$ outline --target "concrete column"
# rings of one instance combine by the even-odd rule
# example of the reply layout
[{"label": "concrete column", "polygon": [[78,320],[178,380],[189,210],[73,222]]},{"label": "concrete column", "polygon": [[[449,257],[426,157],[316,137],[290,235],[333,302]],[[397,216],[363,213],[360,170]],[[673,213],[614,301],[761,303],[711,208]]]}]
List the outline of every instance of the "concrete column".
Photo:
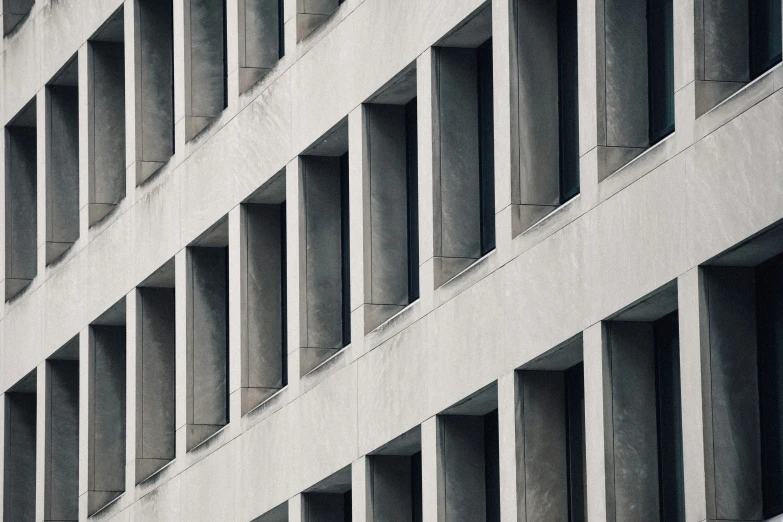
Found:
[{"label": "concrete column", "polygon": [[93,325],[89,327],[88,392],[89,401],[88,440],[88,484],[87,515],[92,515],[125,492],[126,396],[126,333],[124,325]]},{"label": "concrete column", "polygon": [[300,238],[300,249],[307,254],[299,258],[304,288],[301,316],[304,326],[300,352],[300,370],[302,375],[306,374],[343,347],[343,317],[341,228],[341,202],[340,157],[306,156],[302,158],[301,169],[303,234]]},{"label": "concrete column", "polygon": [[238,226],[237,237],[240,286],[239,291],[240,301],[238,319],[241,323],[241,363],[242,413],[247,413],[282,388],[287,379],[286,370],[287,358],[284,327],[285,323],[283,301],[284,297],[285,243],[284,229],[285,225],[285,206],[272,204],[245,204],[236,208]]},{"label": "concrete column", "polygon": [[[45,449],[44,480],[45,498],[43,504],[43,520],[60,521],[78,521],[79,456],[79,359],[74,360],[49,360],[46,365],[45,412]],[[78,337],[71,342],[78,345]]]},{"label": "concrete column", "polygon": [[298,494],[291,497],[288,501],[288,522],[305,522],[304,507],[304,502],[302,494]]},{"label": "concrete column", "polygon": [[175,387],[176,406],[175,410],[176,448],[177,458],[183,458],[186,451],[188,427],[188,398],[189,394],[188,387],[188,337],[187,333],[188,319],[187,306],[189,294],[187,290],[187,260],[188,254],[185,248],[176,253],[174,260],[175,266],[175,372],[176,382],[181,384]]},{"label": "concrete column", "polygon": [[67,84],[48,85],[45,89],[46,103],[45,119],[46,123],[46,184],[45,188],[46,198],[45,218],[46,222],[46,265],[50,264],[68,250],[79,237],[79,211],[78,206],[79,184],[79,165],[78,86]]},{"label": "concrete column", "polygon": [[92,387],[90,373],[90,369],[94,366],[90,361],[91,344],[90,335],[90,327],[88,326],[81,330],[78,337],[79,369],[79,405],[78,409],[79,423],[79,433],[83,435],[79,437],[78,493],[79,497],[79,520],[85,520],[88,516],[88,503],[90,480],[90,458],[92,454],[92,447],[90,433],[90,422],[92,418],[90,403],[91,399],[90,391]]},{"label": "concrete column", "polygon": [[746,84],[750,79],[749,46],[749,6],[746,0],[694,0],[695,16],[695,77],[696,114],[697,118],[711,109]]},{"label": "concrete column", "polygon": [[299,42],[309,35],[313,30],[331,15],[339,6],[339,0],[312,0],[307,2],[296,2],[297,11],[296,12],[296,41]]},{"label": "concrete column", "polygon": [[423,520],[437,522],[446,522],[445,499],[445,486],[444,465],[442,451],[444,440],[442,421],[442,417],[434,416],[426,420],[421,425],[422,467],[422,502]]},{"label": "concrete column", "polygon": [[703,268],[703,291],[696,295],[706,301],[706,306],[699,306],[700,313],[706,310],[706,318],[701,332],[706,331],[699,339],[707,345],[701,349],[702,356],[704,419],[704,452],[706,479],[707,518],[737,521],[762,520],[761,453],[759,431],[757,344],[755,302],[755,285],[753,268]]},{"label": "concrete column", "polygon": [[216,119],[227,106],[226,63],[226,53],[224,41],[224,33],[226,29],[226,21],[224,15],[224,0],[181,0],[183,4],[184,24],[184,104],[185,130],[185,141],[189,141]]},{"label": "concrete column", "polygon": [[614,502],[614,456],[612,449],[612,405],[604,399],[611,396],[610,359],[604,324],[599,322],[591,326],[583,332],[583,343],[585,386],[585,438],[587,489],[587,508],[588,520],[603,520],[613,522],[617,520],[614,509],[609,509],[609,504]]},{"label": "concrete column", "polygon": [[565,397],[565,381],[562,372],[542,371],[522,371],[519,378],[522,420],[521,452],[524,456],[523,463],[523,486],[524,509],[520,520],[532,521],[541,520],[567,520],[569,515],[568,485],[568,472]]},{"label": "concrete column", "polygon": [[133,116],[128,123],[129,135],[134,137],[128,140],[128,159],[135,163],[133,184],[141,184],[164,165],[174,153],[174,36],[172,32],[173,0],[135,0],[126,4],[126,17],[132,16],[126,21],[126,58],[133,72],[130,82],[126,82],[133,90],[128,89],[127,98],[134,110],[128,112]]},{"label": "concrete column", "polygon": [[369,170],[370,152],[368,134],[368,110],[366,104],[361,104],[348,114],[348,147],[351,152],[349,159],[349,184],[351,188],[349,196],[349,222],[350,236],[360,243],[360,248],[352,248],[350,254],[351,275],[350,288],[352,339],[352,348],[358,357],[363,352],[363,340],[365,335],[374,328],[367,324],[374,322],[370,316],[371,302],[369,296],[371,284],[371,246],[372,236]]},{"label": "concrete column", "polygon": [[277,62],[284,51],[281,47],[281,33],[283,29],[280,23],[280,0],[237,0],[238,8],[238,56],[239,78],[239,94],[245,92],[271,69]]},{"label": "concrete column", "polygon": [[433,51],[435,56],[433,69],[435,88],[434,95],[437,102],[432,104],[433,114],[433,161],[434,213],[433,217],[435,286],[440,286],[474,262],[481,255],[479,158],[478,151],[478,128],[477,63],[475,51],[470,49],[450,48],[438,48]]},{"label": "concrete column", "polygon": [[136,310],[133,318],[136,323],[136,378],[135,439],[136,445],[135,468],[135,484],[143,481],[175,458],[175,311],[175,289],[171,288],[142,287],[136,290]]},{"label": "concrete column", "polygon": [[677,281],[680,340],[680,352],[683,446],[689,449],[683,453],[683,464],[686,522],[707,520],[707,504],[705,474],[705,460],[708,449],[704,421],[711,416],[702,399],[705,395],[709,396],[708,381],[709,372],[705,367],[709,330],[706,293],[702,271],[697,266],[680,276]]},{"label": "concrete column", "polygon": [[351,481],[352,493],[351,518],[352,522],[369,522],[375,520],[373,517],[373,489],[374,485],[373,481],[371,460],[369,456],[362,456],[351,464]]},{"label": "concrete column", "polygon": [[88,176],[89,225],[93,226],[114,209],[125,196],[126,190],[125,169],[126,165],[125,76],[125,53],[123,41],[90,41],[87,47],[88,77],[86,86],[88,93]]},{"label": "concrete column", "polygon": [[301,276],[304,264],[304,253],[302,249],[304,242],[304,227],[306,222],[302,213],[304,208],[304,198],[302,186],[301,158],[297,156],[287,164],[285,169],[286,183],[286,277],[287,322],[287,366],[288,386],[293,396],[298,396],[301,371],[300,348],[306,338],[306,319],[303,312],[304,308],[306,285],[304,280]]},{"label": "concrete column", "polygon": [[522,422],[522,401],[520,396],[517,371],[500,376],[498,380],[498,409],[499,443],[500,488],[501,498],[501,520],[508,520],[513,521],[524,520],[525,505],[523,464],[523,454],[518,449],[523,441]]},{"label": "concrete column", "polygon": [[35,498],[35,521],[44,521],[44,515],[46,495],[46,480],[47,456],[46,449],[47,435],[46,428],[47,424],[46,419],[46,404],[47,396],[46,392],[47,382],[47,362],[43,361],[35,370],[36,375],[41,377],[36,379],[35,386],[35,395],[36,399],[35,412],[36,419],[35,428],[35,490],[34,494]]},{"label": "concrete column", "polygon": [[30,283],[37,273],[37,241],[38,217],[37,207],[38,169],[37,102],[33,100],[6,126],[4,135],[5,151],[5,201],[5,299],[7,300],[18,294]]},{"label": "concrete column", "polygon": [[417,58],[416,65],[418,156],[419,232],[420,298],[426,310],[432,308],[434,300],[435,278],[435,231],[434,224],[435,202],[435,172],[437,155],[435,153],[435,112],[437,108],[437,101],[435,85],[435,54],[432,48],[428,48]]},{"label": "concrete column", "polygon": [[36,520],[36,502],[37,492],[36,479],[38,435],[37,430],[37,401],[38,403],[36,373],[32,372],[26,379],[4,394],[4,458],[3,519],[10,522]]},{"label": "concrete column", "polygon": [[186,332],[187,354],[187,436],[186,443],[188,451],[199,445],[227,424],[229,419],[228,402],[228,373],[227,260],[227,248],[215,247],[187,247],[187,326]]}]

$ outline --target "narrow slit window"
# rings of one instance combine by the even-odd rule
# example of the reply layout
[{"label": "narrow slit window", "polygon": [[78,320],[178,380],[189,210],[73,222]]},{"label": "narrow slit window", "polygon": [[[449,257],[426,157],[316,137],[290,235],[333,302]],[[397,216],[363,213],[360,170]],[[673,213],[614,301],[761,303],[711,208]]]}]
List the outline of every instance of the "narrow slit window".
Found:
[{"label": "narrow slit window", "polygon": [[564,203],[578,194],[580,186],[579,171],[578,67],[578,29],[576,0],[559,0],[557,16],[558,58],[559,146],[560,162],[560,203]]},{"label": "narrow slit window", "polygon": [[672,0],[648,0],[648,63],[650,143],[654,144],[669,134],[674,131],[674,55],[673,32],[673,7]]},{"label": "narrow slit window", "polygon": [[36,519],[36,459],[37,421],[37,371],[34,370],[5,393],[4,446],[4,460],[3,520],[9,522],[25,522]]},{"label": "narrow slit window", "polygon": [[751,79],[756,78],[781,61],[781,39],[783,34],[781,30],[781,0],[748,0],[749,4],[750,75]]},{"label": "narrow slit window", "polygon": [[483,256],[496,248],[495,229],[495,193],[494,170],[494,132],[492,62],[492,40],[490,39],[477,48],[478,108],[479,162],[481,221],[481,251]]}]

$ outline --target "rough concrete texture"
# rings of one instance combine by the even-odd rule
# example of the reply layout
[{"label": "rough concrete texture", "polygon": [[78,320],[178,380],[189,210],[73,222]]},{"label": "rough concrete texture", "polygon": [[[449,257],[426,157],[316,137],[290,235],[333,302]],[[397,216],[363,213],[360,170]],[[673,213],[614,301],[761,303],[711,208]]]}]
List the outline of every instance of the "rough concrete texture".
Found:
[{"label": "rough concrete texture", "polygon": [[[743,521],[761,518],[750,293],[733,290],[744,280],[733,275],[710,283],[712,264],[751,268],[782,251],[783,69],[779,65],[699,116],[697,0],[675,2],[674,38],[676,132],[628,162],[646,144],[637,139],[647,102],[615,90],[625,86],[639,96],[648,83],[623,77],[647,60],[625,38],[645,39],[631,15],[644,2],[578,2],[580,194],[520,233],[513,179],[520,170],[518,31],[535,31],[534,19],[519,18],[520,0],[348,0],[315,14],[316,2],[285,0],[282,18],[286,55],[240,96],[239,24],[247,25],[236,0],[227,0],[224,20],[197,37],[198,21],[224,19],[221,3],[194,18],[195,1],[41,0],[2,42],[0,112],[4,177],[0,270],[9,298],[0,310],[0,382],[5,393],[77,335],[79,338],[79,520],[250,521],[269,513],[306,521],[305,502],[312,486],[347,468],[352,479],[351,516],[365,521],[374,502],[367,487],[376,450],[421,425],[422,520],[481,520],[483,497],[460,496],[471,473],[442,480],[443,465],[478,470],[476,432],[450,441],[444,456],[442,414],[482,389],[498,396],[502,519],[520,520],[520,485],[527,464],[519,456],[521,400],[514,373],[580,336],[583,337],[588,520],[622,522],[607,515],[627,500],[607,478],[615,476],[609,322],[662,289],[676,298],[680,321],[686,519]],[[338,262],[337,187],[313,192],[308,152],[326,136],[333,153],[350,141],[349,171],[354,179],[371,138],[359,126],[364,104],[390,82],[414,74],[418,107],[419,298],[382,325],[366,330],[368,236],[353,231],[370,192],[351,192],[350,344],[342,348],[342,259]],[[263,385],[276,364],[242,357],[242,328],[252,321],[241,306],[241,264],[233,258],[220,270],[188,267],[189,248],[242,253],[235,226],[218,247],[192,244],[225,216],[240,224],[241,204],[281,181],[285,170],[287,385],[251,408],[242,408],[243,374]],[[455,194],[462,167],[477,164],[467,148],[450,152],[442,147],[446,122],[456,137],[466,138],[459,115],[441,104],[444,92],[459,92],[460,76],[438,66],[445,38],[461,27],[491,27],[494,75],[496,249],[478,260],[478,214],[448,214],[446,224],[471,226],[443,236],[442,194]],[[136,484],[138,305],[112,308],[173,258],[176,260],[174,459],[151,479]],[[122,6],[125,86],[125,196],[115,210],[90,228],[87,159],[88,42]],[[76,54],[79,58],[79,236],[60,262],[46,266],[45,86]],[[54,380],[38,371],[34,465],[31,453],[21,464],[43,520],[47,469],[44,391]],[[441,238],[451,238],[463,251],[446,283]],[[245,46],[245,64],[266,65],[267,47]],[[88,340],[98,328],[128,329],[105,345]],[[320,18],[319,28],[298,40],[306,15]],[[260,255],[274,252],[274,238],[249,246]],[[110,327],[95,320],[112,309],[123,321]],[[4,437],[3,463],[6,475],[16,466]],[[209,126],[190,125],[189,117],[211,117]],[[211,114],[196,114],[191,101],[209,106]],[[205,422],[208,435],[188,431]],[[456,95],[456,108],[474,110]]]}]

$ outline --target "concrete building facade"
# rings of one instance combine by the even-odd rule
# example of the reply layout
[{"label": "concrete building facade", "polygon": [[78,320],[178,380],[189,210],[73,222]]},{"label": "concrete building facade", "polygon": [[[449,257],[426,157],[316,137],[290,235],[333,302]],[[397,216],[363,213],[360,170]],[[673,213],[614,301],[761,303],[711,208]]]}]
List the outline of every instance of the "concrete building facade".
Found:
[{"label": "concrete building facade", "polygon": [[779,0],[2,0],[0,187],[0,275],[5,297],[0,312],[1,504],[4,521],[231,521],[235,522],[750,521],[773,520],[783,512],[783,76]]}]

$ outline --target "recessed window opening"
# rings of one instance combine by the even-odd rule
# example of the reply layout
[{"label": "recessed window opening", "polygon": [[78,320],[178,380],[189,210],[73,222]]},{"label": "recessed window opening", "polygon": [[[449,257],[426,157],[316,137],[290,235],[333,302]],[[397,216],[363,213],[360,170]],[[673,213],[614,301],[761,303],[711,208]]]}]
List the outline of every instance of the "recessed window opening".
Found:
[{"label": "recessed window opening", "polygon": [[37,273],[37,121],[36,99],[34,99],[25,106],[8,124],[5,129],[5,299],[9,300],[26,288]]},{"label": "recessed window opening", "polygon": [[656,143],[674,131],[674,54],[673,31],[673,7],[672,0],[648,0],[648,23],[647,27],[648,43],[649,120],[650,126],[650,144]]},{"label": "recessed window opening", "polygon": [[239,25],[239,90],[240,94],[246,91],[268,73],[285,54],[284,41],[284,0],[240,0],[239,7],[240,20]]},{"label": "recessed window opening", "polygon": [[285,173],[282,171],[263,187],[243,205],[241,214],[243,221],[241,254],[245,261],[241,265],[247,269],[242,276],[242,300],[246,313],[242,314],[246,321],[246,334],[242,348],[242,415],[246,414],[287,385],[287,348],[286,233]]},{"label": "recessed window opening", "polygon": [[37,402],[37,370],[33,371],[5,392],[4,477],[3,506],[3,520],[11,522],[24,522],[35,519],[36,507],[36,476]]},{"label": "recessed window opening", "polygon": [[73,57],[46,86],[46,157],[46,265],[51,264],[73,245],[79,236],[79,118],[78,67],[77,58]]},{"label": "recessed window opening", "polygon": [[303,522],[352,522],[352,499],[351,468],[348,466],[320,482],[303,493],[302,497],[304,510]]},{"label": "recessed window opening", "polygon": [[749,8],[749,20],[750,80],[754,79],[773,67],[781,61],[781,39],[783,34],[781,30],[781,0],[748,0]]},{"label": "recessed window opening", "polygon": [[332,15],[343,2],[343,0],[318,0],[310,2],[297,2],[296,25],[296,41],[298,42],[304,39],[308,36],[319,26]]},{"label": "recessed window opening", "polygon": [[369,480],[372,521],[377,522],[391,521],[400,522],[422,522],[422,496],[421,441],[420,428],[416,427],[386,444],[368,456],[369,460]]},{"label": "recessed window opening", "polygon": [[79,338],[78,335],[48,358],[46,366],[46,420],[45,455],[47,472],[45,478],[44,521],[78,521],[79,477]]},{"label": "recessed window opening", "polygon": [[200,237],[188,246],[186,260],[187,299],[186,321],[187,390],[187,417],[186,450],[191,451],[223,428],[229,421],[229,392],[228,357],[229,344],[228,255],[228,220],[224,217]]},{"label": "recessed window opening", "polygon": [[3,28],[3,36],[7,36],[11,32],[28,17],[33,6],[36,0],[3,0],[2,8]]},{"label": "recessed window opening", "polygon": [[578,91],[578,29],[576,0],[557,0],[558,93],[560,192],[560,204],[564,203],[578,194],[580,185],[579,174],[579,140]]},{"label": "recessed window opening", "polygon": [[121,7],[90,39],[88,50],[88,116],[90,141],[88,166],[89,226],[97,224],[116,207],[125,196],[126,190],[125,80],[124,43],[124,8]]}]

